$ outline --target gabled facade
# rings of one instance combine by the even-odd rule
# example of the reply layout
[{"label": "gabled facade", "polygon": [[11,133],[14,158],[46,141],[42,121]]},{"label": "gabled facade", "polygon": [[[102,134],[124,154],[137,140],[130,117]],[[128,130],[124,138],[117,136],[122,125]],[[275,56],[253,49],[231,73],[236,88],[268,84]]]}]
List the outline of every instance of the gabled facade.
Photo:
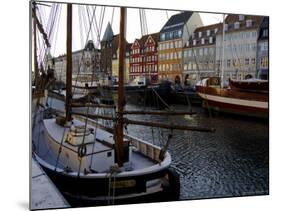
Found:
[{"label": "gabled facade", "polygon": [[216,43],[216,69],[221,75],[222,65],[222,49],[224,46],[224,81],[226,81],[230,78],[239,80],[251,77],[255,77],[256,73],[257,49],[257,43],[260,25],[262,20],[262,16],[242,15],[228,15],[225,20],[224,31],[225,29],[225,38],[222,42],[222,30],[217,34]]},{"label": "gabled facade", "polygon": [[151,83],[156,83],[158,80],[158,62],[157,49],[159,37],[159,33],[152,33],[154,34],[149,34],[144,36],[140,39],[136,39],[132,45],[131,44],[130,55],[130,64],[129,79],[132,80],[136,78],[136,77],[143,76],[147,78],[148,78]]},{"label": "gabled facade", "polygon": [[158,49],[158,67],[159,71],[158,74],[160,79],[166,79],[174,81],[178,76],[181,80],[183,77],[183,57],[182,55],[183,51],[183,47],[188,40],[191,34],[193,34],[194,30],[198,27],[203,26],[202,21],[198,13],[186,11],[172,16],[170,18],[163,27],[160,32],[160,37]]},{"label": "gabled facade", "polygon": [[188,42],[186,42],[183,52],[184,71],[183,71],[185,79],[190,79],[196,81],[204,77],[214,76],[218,74],[215,68],[215,64],[216,56],[215,52],[216,48],[216,33],[222,29],[222,23],[200,27],[198,27],[190,38]]},{"label": "gabled facade", "polygon": [[[93,74],[95,76],[94,77],[98,78],[100,73],[100,61],[101,57],[100,50],[95,48],[92,40],[89,40],[86,45],[85,48],[77,51],[72,52],[72,68],[73,76],[78,75],[78,72],[80,76],[84,75],[88,75],[92,77]],[[55,70],[55,77],[60,81],[65,81],[66,79],[66,56],[65,54],[52,59],[48,61],[48,63],[51,68]]]}]

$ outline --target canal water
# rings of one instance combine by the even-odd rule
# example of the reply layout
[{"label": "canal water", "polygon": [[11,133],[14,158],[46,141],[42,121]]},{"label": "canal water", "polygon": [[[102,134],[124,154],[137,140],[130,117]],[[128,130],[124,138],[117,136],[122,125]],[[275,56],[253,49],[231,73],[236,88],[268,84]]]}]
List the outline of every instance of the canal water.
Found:
[{"label": "canal water", "polygon": [[[139,138],[149,141],[161,146],[167,141],[169,134],[173,134],[168,149],[172,157],[172,166],[180,175],[181,189],[180,200],[208,198],[269,194],[269,130],[268,121],[264,121],[222,114],[213,114],[207,113],[200,107],[192,107],[192,110],[197,112],[197,115],[173,116],[153,116],[147,115],[129,116],[129,118],[141,120],[162,122],[183,125],[188,125],[212,128],[217,130],[213,133],[208,133],[198,132],[173,130],[175,131],[154,129],[144,126],[128,125],[128,133]],[[171,109],[180,111],[189,109],[183,105],[171,105]],[[133,104],[127,105],[127,109],[141,109]],[[152,107],[148,108],[144,109],[156,109]]]},{"label": "canal water", "polygon": [[[172,136],[168,149],[172,157],[172,167],[179,173],[180,177],[181,188],[180,199],[185,200],[220,197],[259,195],[269,194],[269,128],[268,121],[240,117],[222,114],[205,112],[202,108],[192,106],[191,110],[197,112],[196,115],[169,116],[131,115],[127,117],[131,119],[169,123],[204,127],[217,129],[214,133],[175,130],[173,131],[136,125],[128,125],[126,133],[142,139],[160,146],[164,145],[170,133]],[[126,110],[157,110],[157,107],[144,107],[133,104],[126,104]],[[187,110],[191,107],[183,105],[170,105],[171,109],[178,111]],[[48,101],[50,105],[56,105],[56,109],[64,109],[63,105],[59,105],[54,98]]]}]

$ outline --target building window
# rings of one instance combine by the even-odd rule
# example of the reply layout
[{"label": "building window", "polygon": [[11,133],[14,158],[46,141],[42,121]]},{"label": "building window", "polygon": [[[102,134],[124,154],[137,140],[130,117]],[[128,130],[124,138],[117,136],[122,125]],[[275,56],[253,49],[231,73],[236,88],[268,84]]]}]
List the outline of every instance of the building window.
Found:
[{"label": "building window", "polygon": [[268,29],[264,29],[262,33],[263,38],[264,37],[268,37]]},{"label": "building window", "polygon": [[199,55],[202,56],[203,54],[203,49],[201,47],[199,50]]},{"label": "building window", "polygon": [[165,33],[161,34],[161,41],[164,40],[165,40],[165,34],[163,34]]},{"label": "building window", "polygon": [[256,63],[256,62],[255,58],[252,58],[251,61],[252,65],[255,65]]},{"label": "building window", "polygon": [[210,36],[210,30],[207,30],[207,36]]},{"label": "building window", "polygon": [[178,41],[178,47],[181,48],[182,46],[182,42],[180,41]]},{"label": "building window", "polygon": [[231,60],[229,58],[227,61],[227,67],[230,67],[231,63]]},{"label": "building window", "polygon": [[209,43],[213,43],[213,37],[209,37]]},{"label": "building window", "polygon": [[196,46],[196,40],[193,40],[193,45]]},{"label": "building window", "polygon": [[201,44],[205,44],[205,39],[203,37],[201,40]]},{"label": "building window", "polygon": [[239,15],[239,21],[243,21],[244,19],[244,15]]},{"label": "building window", "polygon": [[234,25],[234,29],[239,29],[240,25],[240,23],[239,22],[235,22]]},{"label": "building window", "polygon": [[214,33],[217,33],[218,29],[219,28],[215,28]]},{"label": "building window", "polygon": [[181,37],[182,35],[182,30],[179,30],[178,33],[178,37]]},{"label": "building window", "polygon": [[249,58],[245,59],[245,65],[249,65],[249,59],[247,59]]},{"label": "building window", "polygon": [[204,48],[204,55],[208,55],[208,48]]},{"label": "building window", "polygon": [[252,25],[252,20],[250,19],[248,20],[246,20],[246,27],[251,27]]},{"label": "building window", "polygon": [[227,31],[228,29],[228,24],[224,24],[224,31]]},{"label": "building window", "polygon": [[189,45],[189,41],[187,41],[186,44],[187,48]]},{"label": "building window", "polygon": [[203,32],[198,32],[199,39],[200,37],[201,39],[202,33]]},{"label": "building window", "polygon": [[189,50],[188,52],[188,56],[191,57],[192,55],[192,50]]}]

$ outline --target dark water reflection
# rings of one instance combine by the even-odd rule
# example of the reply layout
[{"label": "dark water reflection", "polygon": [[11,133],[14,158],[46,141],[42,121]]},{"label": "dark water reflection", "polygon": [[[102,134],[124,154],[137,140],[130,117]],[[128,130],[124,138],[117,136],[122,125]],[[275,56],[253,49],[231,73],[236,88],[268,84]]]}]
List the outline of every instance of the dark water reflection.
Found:
[{"label": "dark water reflection", "polygon": [[[129,118],[150,121],[171,122],[183,125],[195,125],[203,127],[212,127],[216,129],[216,133],[207,133],[187,131],[173,131],[165,130],[162,132],[155,128],[132,125],[128,125],[128,133],[161,146],[167,139],[169,133],[174,134],[171,143],[170,141],[169,150],[173,158],[172,165],[180,175],[181,185],[181,200],[192,199],[219,197],[254,195],[268,194],[269,190],[269,129],[267,121],[239,118],[233,116],[217,115],[211,118],[207,115],[203,113],[201,108],[197,107],[192,109],[198,112],[195,116],[176,116],[171,117],[142,115],[140,116],[129,116]],[[173,105],[174,110],[182,110],[187,109],[187,106]],[[135,105],[127,105],[127,109],[140,109]]]}]

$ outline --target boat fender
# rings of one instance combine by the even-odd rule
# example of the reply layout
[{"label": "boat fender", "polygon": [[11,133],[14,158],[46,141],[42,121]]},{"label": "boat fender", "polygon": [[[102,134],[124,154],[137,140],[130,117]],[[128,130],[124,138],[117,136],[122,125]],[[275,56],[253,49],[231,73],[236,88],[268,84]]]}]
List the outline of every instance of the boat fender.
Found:
[{"label": "boat fender", "polygon": [[86,145],[80,145],[78,148],[78,156],[80,157],[84,157],[86,154],[87,150]]}]

